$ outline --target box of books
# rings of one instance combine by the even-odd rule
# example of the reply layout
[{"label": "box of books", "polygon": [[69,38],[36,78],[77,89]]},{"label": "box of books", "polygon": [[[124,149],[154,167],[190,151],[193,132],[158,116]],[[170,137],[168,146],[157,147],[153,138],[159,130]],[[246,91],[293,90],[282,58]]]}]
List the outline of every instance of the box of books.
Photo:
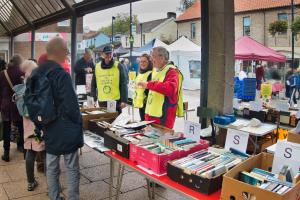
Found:
[{"label": "box of books", "polygon": [[113,117],[115,118],[120,114],[116,113],[111,113],[107,112],[105,108],[81,108],[80,110],[81,112],[83,124],[83,129],[86,130],[88,129],[88,124],[89,120],[94,119],[96,119],[106,117]]},{"label": "box of books", "polygon": [[168,162],[167,169],[167,173],[170,178],[174,181],[178,183],[186,186],[196,191],[201,193],[210,194],[217,191],[222,187],[222,183],[223,175],[230,169],[244,160],[248,158],[248,155],[232,149],[229,151],[223,149],[219,149],[211,147],[205,150],[198,151],[180,159]]},{"label": "box of books", "polygon": [[103,137],[104,132],[110,128],[111,127],[111,123],[115,120],[115,117],[101,117],[101,118],[89,120],[88,123],[88,130],[102,137]]},{"label": "box of books", "polygon": [[165,174],[167,170],[167,162],[176,159],[187,156],[187,155],[192,153],[203,149],[207,149],[209,144],[208,141],[202,140],[198,142],[182,137],[181,135],[175,137],[175,135],[167,139],[166,138],[155,141],[149,141],[142,143],[137,144],[131,143],[130,146],[130,160],[136,163],[142,167],[152,171],[157,174]]},{"label": "box of books", "polygon": [[232,169],[224,175],[223,180],[222,190],[221,197],[222,200],[235,199],[237,200],[242,199],[254,199],[258,200],[262,199],[275,200],[299,200],[300,196],[300,185],[299,178],[295,178],[298,179],[292,183],[285,180],[281,179],[279,175],[270,172],[273,162],[273,155],[266,153],[262,153],[257,155],[250,158]]},{"label": "box of books", "polygon": [[158,140],[158,138],[167,133],[172,134],[174,133],[174,131],[170,129],[168,129],[159,125],[153,124],[147,126],[142,124],[146,124],[150,122],[147,122],[143,123],[143,122],[138,123],[143,125],[138,128],[130,125],[129,125],[124,128],[125,127],[114,127],[104,132],[103,136],[104,140],[104,146],[114,151],[118,154],[126,158],[130,158],[130,145],[131,143],[138,144],[142,142],[147,142],[149,141],[154,142]]}]

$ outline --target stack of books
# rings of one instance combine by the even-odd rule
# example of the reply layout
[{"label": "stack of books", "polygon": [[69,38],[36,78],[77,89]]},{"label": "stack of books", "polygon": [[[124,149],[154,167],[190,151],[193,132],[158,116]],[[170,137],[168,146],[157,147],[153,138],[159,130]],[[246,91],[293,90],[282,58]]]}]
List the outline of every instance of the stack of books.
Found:
[{"label": "stack of books", "polygon": [[284,170],[286,171],[281,174],[281,177],[283,173],[285,177],[284,179],[280,178],[280,175],[277,175],[261,169],[255,168],[250,172],[244,171],[240,172],[239,179],[241,181],[260,188],[266,190],[282,195],[288,192],[288,191],[292,189],[293,185],[294,184],[285,180],[291,180],[291,177],[289,177],[288,169]]},{"label": "stack of books", "polygon": [[204,178],[211,178],[219,176],[225,173],[230,169],[240,163],[244,160],[248,158],[248,156],[242,153],[238,154],[232,153],[238,151],[227,151],[221,150],[214,148],[209,148],[209,150],[202,150],[191,154],[184,158],[179,159],[169,163],[178,168],[183,169],[186,173],[190,174],[194,174]]}]

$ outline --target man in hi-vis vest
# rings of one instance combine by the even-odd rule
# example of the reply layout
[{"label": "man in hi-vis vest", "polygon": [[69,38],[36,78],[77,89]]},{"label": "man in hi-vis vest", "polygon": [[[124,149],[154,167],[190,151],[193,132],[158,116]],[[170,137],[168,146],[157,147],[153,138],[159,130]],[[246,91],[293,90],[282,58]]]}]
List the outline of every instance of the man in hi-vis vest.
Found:
[{"label": "man in hi-vis vest", "polygon": [[149,121],[153,121],[157,124],[159,124],[172,129],[175,123],[176,115],[182,117],[183,115],[182,85],[182,75],[178,69],[174,65],[169,63],[169,52],[165,48],[161,47],[157,47],[152,50],[151,56],[152,60],[154,69],[152,75],[152,80],[148,82],[139,82],[138,86],[149,90],[145,114],[145,120]]},{"label": "man in hi-vis vest", "polygon": [[128,95],[127,76],[123,65],[117,61],[113,60],[112,49],[110,46],[106,46],[103,50],[102,57],[101,61],[97,64],[95,68],[95,72],[92,81],[92,94],[95,100],[98,99],[99,103],[101,107],[106,107],[108,101],[115,101],[118,103],[116,108],[119,113],[121,113],[122,109],[126,106]]}]

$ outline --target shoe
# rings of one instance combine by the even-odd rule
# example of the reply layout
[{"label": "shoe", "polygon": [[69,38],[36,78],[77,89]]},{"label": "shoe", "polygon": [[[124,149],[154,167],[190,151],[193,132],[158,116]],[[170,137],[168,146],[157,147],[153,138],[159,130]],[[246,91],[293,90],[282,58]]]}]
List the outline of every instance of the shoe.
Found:
[{"label": "shoe", "polygon": [[38,186],[38,182],[36,180],[32,183],[28,183],[28,189],[26,190],[30,191],[34,191],[34,189]]},{"label": "shoe", "polygon": [[10,161],[9,156],[9,152],[8,151],[4,151],[4,153],[2,157],[1,158],[3,161],[8,162]]}]

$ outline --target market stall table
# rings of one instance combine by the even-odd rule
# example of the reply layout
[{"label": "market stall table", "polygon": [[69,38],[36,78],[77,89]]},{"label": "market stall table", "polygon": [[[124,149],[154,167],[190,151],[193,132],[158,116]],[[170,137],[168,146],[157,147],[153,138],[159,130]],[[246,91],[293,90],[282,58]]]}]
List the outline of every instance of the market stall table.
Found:
[{"label": "market stall table", "polygon": [[[249,139],[254,146],[254,149],[253,154],[256,154],[256,152],[258,148],[258,139],[259,137],[263,137],[269,134],[275,132],[273,131],[277,129],[277,127],[275,124],[263,123],[258,127],[253,127],[247,126],[240,128],[240,129],[232,127],[229,125],[224,126],[224,125],[215,124],[216,126],[220,128],[227,129],[229,128],[246,132],[250,134],[251,137],[252,136],[254,137],[254,141],[250,136]],[[238,119],[233,123],[240,124],[247,124],[251,121],[247,119]],[[272,136],[273,138],[273,133]]]},{"label": "market stall table", "polygon": [[112,151],[106,151],[104,154],[109,157],[111,161],[110,164],[110,195],[109,199],[112,199],[113,174],[114,168],[113,170],[114,162],[118,162],[122,167],[120,167],[118,177],[117,182],[117,194],[116,199],[118,199],[120,192],[124,167],[130,168],[133,171],[138,173],[147,179],[147,182],[149,199],[155,199],[155,195],[154,191],[155,187],[152,187],[152,193],[150,190],[150,183],[155,183],[179,193],[192,199],[203,200],[219,200],[220,198],[221,191],[218,191],[210,195],[206,195],[195,191],[191,189],[173,181],[166,175],[161,176],[157,176],[147,172],[144,170],[140,168],[133,162],[128,159],[125,158],[118,155]]}]

